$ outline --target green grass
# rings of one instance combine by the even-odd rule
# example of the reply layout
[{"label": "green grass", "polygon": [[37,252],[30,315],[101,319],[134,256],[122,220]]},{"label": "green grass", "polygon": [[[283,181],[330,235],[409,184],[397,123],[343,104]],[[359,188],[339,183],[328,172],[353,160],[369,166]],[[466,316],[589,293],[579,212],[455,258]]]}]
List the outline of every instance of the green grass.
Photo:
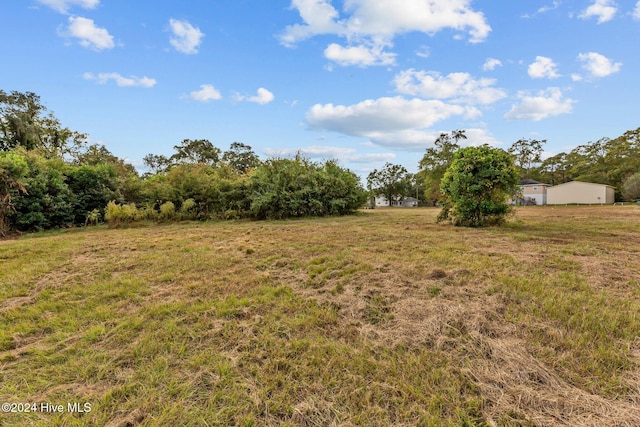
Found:
[{"label": "green grass", "polygon": [[502,228],[464,229],[435,224],[436,209],[378,209],[349,217],[270,222],[183,223],[120,229],[98,227],[33,234],[0,243],[0,401],[7,402],[91,403],[90,413],[0,413],[0,425],[131,426],[394,425],[451,426],[580,424],[586,419],[605,425],[634,425],[640,414],[632,403],[640,386],[640,262],[640,209],[633,207],[562,207],[520,210],[515,221]]}]

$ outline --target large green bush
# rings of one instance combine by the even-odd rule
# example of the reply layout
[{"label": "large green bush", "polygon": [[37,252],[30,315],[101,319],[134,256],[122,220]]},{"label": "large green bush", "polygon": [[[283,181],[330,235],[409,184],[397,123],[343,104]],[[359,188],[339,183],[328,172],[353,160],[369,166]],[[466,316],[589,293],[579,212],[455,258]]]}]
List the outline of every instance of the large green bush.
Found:
[{"label": "large green bush", "polygon": [[475,227],[500,224],[504,222],[510,210],[507,199],[516,193],[519,183],[519,175],[511,156],[503,150],[494,148],[485,145],[478,147],[468,147],[457,151],[451,164],[445,173],[441,183],[441,191],[443,195],[443,209],[438,217],[438,221],[450,221],[455,225]]},{"label": "large green bush", "polygon": [[74,208],[76,201],[75,195],[68,187],[64,173],[65,165],[62,160],[54,159],[46,159],[34,153],[29,153],[25,156],[28,166],[28,171],[23,180],[25,192],[15,191],[12,197],[15,209],[9,215],[13,228],[22,231],[31,231],[65,227],[74,224]]},{"label": "large green bush", "polygon": [[265,162],[255,170],[251,176],[251,215],[258,219],[278,219],[294,217],[334,215],[342,215],[352,213],[363,205],[366,201],[366,193],[360,184],[358,178],[351,172],[338,166],[335,161],[329,161],[319,165],[299,156],[294,159],[272,159]]},{"label": "large green bush", "polygon": [[74,220],[75,224],[80,224],[86,221],[87,215],[95,209],[102,210],[110,200],[115,200],[121,202],[124,200],[118,189],[117,175],[112,165],[106,164],[93,166],[88,165],[76,166],[69,166],[66,171],[68,188],[72,191],[76,198],[73,210]]}]

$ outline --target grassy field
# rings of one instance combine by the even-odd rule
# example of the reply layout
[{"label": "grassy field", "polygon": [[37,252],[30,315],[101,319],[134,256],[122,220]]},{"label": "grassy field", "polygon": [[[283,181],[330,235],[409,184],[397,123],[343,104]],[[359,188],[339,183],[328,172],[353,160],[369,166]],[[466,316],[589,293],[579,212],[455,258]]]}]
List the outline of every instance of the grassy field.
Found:
[{"label": "grassy field", "polygon": [[524,207],[505,228],[465,229],[435,224],[436,209],[377,209],[349,217],[268,222],[183,223],[118,229],[99,227],[30,235],[0,243],[0,402],[35,404],[29,413],[0,413],[0,426],[390,426],[640,426],[640,207]]}]

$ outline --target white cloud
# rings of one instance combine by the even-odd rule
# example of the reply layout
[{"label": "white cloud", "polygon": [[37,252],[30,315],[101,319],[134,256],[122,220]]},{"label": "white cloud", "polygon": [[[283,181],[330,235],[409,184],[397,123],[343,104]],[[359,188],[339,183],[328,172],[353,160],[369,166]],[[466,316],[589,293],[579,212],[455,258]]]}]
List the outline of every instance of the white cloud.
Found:
[{"label": "white cloud", "polygon": [[398,73],[393,80],[398,92],[415,96],[420,96],[424,98],[447,99],[455,103],[480,104],[491,104],[507,96],[503,90],[492,87],[495,83],[494,79],[483,78],[476,80],[470,74],[460,72],[442,76],[436,72],[417,71],[412,68]]},{"label": "white cloud", "polygon": [[553,1],[552,5],[549,5],[541,7],[537,10],[537,13],[545,13],[551,10],[557,9],[560,6],[561,2],[559,1]]},{"label": "white cloud", "polygon": [[551,87],[532,95],[525,91],[518,92],[518,96],[520,103],[513,106],[511,110],[503,117],[508,120],[519,120],[526,119],[534,121],[539,121],[548,117],[571,113],[575,101],[569,98],[564,98],[560,89],[555,87]]},{"label": "white cloud", "polygon": [[464,114],[466,110],[461,106],[445,104],[444,102],[437,100],[406,99],[402,97],[385,97],[374,100],[366,100],[350,106],[327,104],[323,105],[317,104],[311,107],[306,116],[307,121],[312,128],[329,130],[351,135],[364,136],[373,131],[397,131],[410,128],[419,128],[428,127],[439,121],[454,115]]},{"label": "white cloud", "polygon": [[170,40],[170,44],[178,51],[185,54],[194,54],[198,53],[198,49],[205,34],[201,32],[199,28],[195,27],[185,20],[178,20],[171,18],[169,23],[172,34]]},{"label": "white cloud", "polygon": [[636,20],[640,20],[640,1],[638,1],[632,13],[632,17]]},{"label": "white cloud", "polygon": [[420,146],[434,140],[433,135],[436,133],[425,129],[440,121],[456,115],[472,114],[474,110],[457,105],[447,104],[439,100],[406,99],[399,97],[385,97],[373,100],[366,100],[354,105],[315,104],[306,114],[306,120],[310,128],[317,130],[324,130],[349,135],[369,138],[374,144],[411,147]]},{"label": "white cloud", "polygon": [[244,101],[256,103],[262,105],[272,102],[275,98],[274,94],[270,91],[262,87],[257,90],[257,95],[249,97],[243,95],[237,94],[234,97],[235,100],[240,102]]},{"label": "white cloud", "polygon": [[[350,45],[355,41],[356,47],[342,48],[336,44],[331,44],[325,53],[342,60],[343,64],[368,65],[366,61],[371,61],[372,53],[378,52],[381,56],[383,48],[391,45],[395,35],[412,32],[421,32],[432,35],[442,30],[451,29],[468,33],[470,42],[475,43],[484,41],[491,30],[482,12],[471,10],[471,0],[434,0],[427,2],[423,0],[404,0],[400,8],[396,0],[345,0],[343,8],[345,17],[341,19],[340,14],[333,6],[331,0],[292,0],[291,8],[298,10],[303,23],[287,26],[279,36],[280,42],[287,47],[295,46],[298,42],[317,35],[331,34],[346,38]],[[382,62],[391,61],[391,56],[384,56],[377,59],[373,64],[378,65]],[[350,60],[355,56],[365,58],[355,61]]]},{"label": "white cloud", "polygon": [[196,91],[192,91],[189,97],[197,101],[203,102],[207,102],[213,100],[220,100],[222,97],[219,91],[212,85],[206,84],[202,84],[204,85],[200,85],[200,90]]},{"label": "white cloud", "polygon": [[78,6],[84,9],[92,9],[96,8],[99,4],[101,0],[36,0],[40,3],[47,6],[56,11],[60,13],[68,13],[69,8],[74,6]]},{"label": "white cloud", "polygon": [[139,77],[133,76],[125,77],[117,73],[100,73],[97,75],[87,72],[82,76],[87,80],[92,80],[96,81],[100,84],[106,84],[108,81],[113,80],[117,86],[124,87],[138,87],[151,88],[158,82],[154,79],[146,77]]},{"label": "white cloud", "polygon": [[263,105],[272,102],[275,98],[273,93],[266,89],[261,87],[257,91],[257,95],[248,98],[247,101],[257,103]]},{"label": "white cloud", "polygon": [[283,34],[280,35],[280,40],[282,44],[288,47],[292,47],[298,42],[317,35],[324,34],[344,34],[345,30],[342,23],[336,22],[339,14],[331,4],[331,0],[292,0],[291,9],[297,9],[304,23],[303,25],[297,24],[291,26],[287,26]]},{"label": "white cloud", "polygon": [[536,56],[535,62],[529,65],[528,69],[528,73],[531,78],[547,78],[551,79],[561,77],[557,72],[557,66],[552,59],[547,57],[541,56]]},{"label": "white cloud", "polygon": [[325,49],[324,54],[326,58],[333,61],[342,66],[358,65],[359,66],[386,65],[394,65],[396,54],[382,51],[385,46],[374,46],[370,48],[363,45],[355,46],[343,47],[333,42]]},{"label": "white cloud", "polygon": [[589,52],[587,53],[579,53],[578,58],[583,64],[583,68],[589,72],[594,77],[605,77],[619,71],[623,63],[614,63],[608,58],[596,52]]},{"label": "white cloud", "polygon": [[422,46],[416,51],[416,55],[419,57],[424,58],[428,58],[430,55],[430,48],[427,46]]},{"label": "white cloud", "polygon": [[112,49],[115,45],[112,37],[106,29],[97,27],[92,19],[81,17],[69,17],[68,21],[69,25],[66,33],[61,35],[77,38],[81,46],[95,50]]},{"label": "white cloud", "polygon": [[502,62],[500,60],[493,58],[488,58],[485,62],[482,67],[483,71],[491,71],[495,69],[497,67],[502,66]]},{"label": "white cloud", "polygon": [[617,6],[613,0],[595,0],[595,2],[586,9],[580,14],[578,16],[583,19],[588,19],[593,17],[597,17],[598,19],[597,23],[600,24],[611,20],[615,15],[617,11]]},{"label": "white cloud", "polygon": [[357,163],[365,163],[387,161],[394,159],[396,155],[392,153],[359,153],[356,149],[352,148],[329,146],[310,146],[299,149],[274,149],[268,148],[264,150],[265,154],[272,156],[290,157],[294,156],[300,152],[304,155],[310,158],[321,159],[336,159],[342,162]]}]

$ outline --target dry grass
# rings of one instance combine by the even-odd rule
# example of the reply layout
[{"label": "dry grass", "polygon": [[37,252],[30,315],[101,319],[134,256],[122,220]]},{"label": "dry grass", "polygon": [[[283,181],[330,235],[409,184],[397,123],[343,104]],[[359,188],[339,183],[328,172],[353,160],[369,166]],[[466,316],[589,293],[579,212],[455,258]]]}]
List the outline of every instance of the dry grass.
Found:
[{"label": "dry grass", "polygon": [[503,228],[463,229],[435,224],[436,209],[375,209],[352,217],[272,222],[189,223],[116,230],[100,228],[27,236],[17,240],[0,242],[0,400],[18,402],[91,401],[93,410],[87,414],[1,414],[0,424],[7,425],[369,425],[640,426],[640,209],[633,207],[538,207],[520,209],[515,220]]}]

